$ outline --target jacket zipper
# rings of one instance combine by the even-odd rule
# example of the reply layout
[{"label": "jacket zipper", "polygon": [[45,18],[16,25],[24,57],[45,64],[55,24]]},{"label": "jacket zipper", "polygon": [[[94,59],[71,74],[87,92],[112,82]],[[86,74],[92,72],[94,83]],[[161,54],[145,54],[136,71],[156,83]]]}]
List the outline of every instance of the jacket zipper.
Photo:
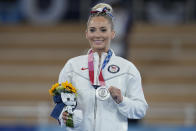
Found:
[{"label": "jacket zipper", "polygon": [[95,92],[95,98],[94,111],[94,131],[95,131],[96,125],[96,118],[97,106],[97,102],[96,93],[96,89]]},{"label": "jacket zipper", "polygon": [[[95,90],[95,98],[94,111],[94,131],[97,129],[95,129],[96,127],[96,121],[97,107],[97,103],[96,92],[96,88]],[[97,68],[98,72],[97,70],[97,76],[99,76],[100,71],[101,59],[99,59],[98,70]],[[100,77],[96,77],[96,83],[97,86],[98,84],[99,79],[97,79],[98,78]]]}]

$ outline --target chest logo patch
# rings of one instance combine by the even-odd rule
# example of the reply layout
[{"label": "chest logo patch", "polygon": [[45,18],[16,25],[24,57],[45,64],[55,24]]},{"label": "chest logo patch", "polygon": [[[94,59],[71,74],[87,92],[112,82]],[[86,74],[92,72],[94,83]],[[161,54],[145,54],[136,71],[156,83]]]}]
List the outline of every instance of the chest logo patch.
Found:
[{"label": "chest logo patch", "polygon": [[115,73],[119,72],[120,68],[116,65],[111,65],[108,67],[108,71],[111,73]]}]

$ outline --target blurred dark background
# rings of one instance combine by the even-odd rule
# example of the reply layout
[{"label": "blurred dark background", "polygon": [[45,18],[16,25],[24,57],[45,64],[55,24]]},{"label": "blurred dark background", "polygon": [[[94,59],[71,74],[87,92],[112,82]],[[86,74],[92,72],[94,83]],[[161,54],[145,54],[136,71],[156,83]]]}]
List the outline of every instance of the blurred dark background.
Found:
[{"label": "blurred dark background", "polygon": [[79,21],[86,22],[89,15],[90,6],[91,7],[97,3],[102,2],[108,3],[112,5],[116,4],[120,6],[129,12],[131,12],[132,18],[134,22],[154,23],[161,24],[184,24],[191,23],[195,22],[196,16],[196,7],[195,9],[196,4],[194,0],[107,0],[83,0],[85,1],[77,0],[55,0],[57,1],[51,0],[0,0],[0,19],[2,25],[13,24],[39,24],[37,25],[48,23],[52,25],[62,23],[66,23],[69,21],[73,21],[77,22]]}]

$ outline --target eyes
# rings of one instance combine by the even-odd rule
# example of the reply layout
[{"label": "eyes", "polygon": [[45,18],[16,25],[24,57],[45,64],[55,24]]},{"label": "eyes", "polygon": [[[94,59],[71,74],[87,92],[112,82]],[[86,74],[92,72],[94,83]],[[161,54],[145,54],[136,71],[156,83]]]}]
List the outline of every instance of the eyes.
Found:
[{"label": "eyes", "polygon": [[95,30],[94,28],[90,28],[90,32],[92,33],[96,31]]},{"label": "eyes", "polygon": [[103,32],[103,33],[108,31],[107,30],[105,27],[100,27],[102,28],[97,29],[93,27],[90,27],[89,31],[92,33],[96,32],[97,30]]},{"label": "eyes", "polygon": [[103,29],[105,28],[101,29],[101,32],[106,32],[107,30],[108,29]]},{"label": "eyes", "polygon": [[[67,98],[67,101],[70,101],[70,98]],[[74,98],[74,101],[76,101],[76,98]]]}]

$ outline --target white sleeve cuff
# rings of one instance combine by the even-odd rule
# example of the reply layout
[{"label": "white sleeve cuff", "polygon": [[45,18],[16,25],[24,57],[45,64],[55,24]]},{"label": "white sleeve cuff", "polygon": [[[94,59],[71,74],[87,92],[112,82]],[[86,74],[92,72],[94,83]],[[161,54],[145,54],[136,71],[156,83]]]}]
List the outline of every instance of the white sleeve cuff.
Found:
[{"label": "white sleeve cuff", "polygon": [[143,118],[145,114],[148,107],[149,106],[145,103],[140,102],[138,101],[139,102],[130,101],[129,98],[123,96],[123,101],[121,103],[117,104],[117,107],[120,113],[125,116],[129,118],[138,119],[139,119]]},{"label": "white sleeve cuff", "polygon": [[123,108],[126,104],[126,102],[127,104],[129,100],[128,99],[128,98],[123,96],[123,99],[121,103],[117,104],[118,106],[118,108]]},{"label": "white sleeve cuff", "polygon": [[73,119],[74,127],[78,127],[80,124],[83,118],[83,114],[81,110],[76,110],[78,109],[74,110],[73,117]]},{"label": "white sleeve cuff", "polygon": [[117,105],[119,112],[125,116],[127,116],[128,118],[130,117],[126,115],[127,113],[128,111],[129,113],[128,109],[129,103],[130,105],[129,98],[123,96],[123,101],[121,103],[117,104]]},{"label": "white sleeve cuff", "polygon": [[[76,110],[78,109],[74,110],[73,117],[73,119],[74,127],[78,127],[80,124],[83,118],[83,114],[81,110]],[[65,125],[64,120],[62,118],[62,114],[65,110],[64,108],[63,111],[62,110],[60,117],[59,115],[59,120],[61,127],[64,127]]]}]

